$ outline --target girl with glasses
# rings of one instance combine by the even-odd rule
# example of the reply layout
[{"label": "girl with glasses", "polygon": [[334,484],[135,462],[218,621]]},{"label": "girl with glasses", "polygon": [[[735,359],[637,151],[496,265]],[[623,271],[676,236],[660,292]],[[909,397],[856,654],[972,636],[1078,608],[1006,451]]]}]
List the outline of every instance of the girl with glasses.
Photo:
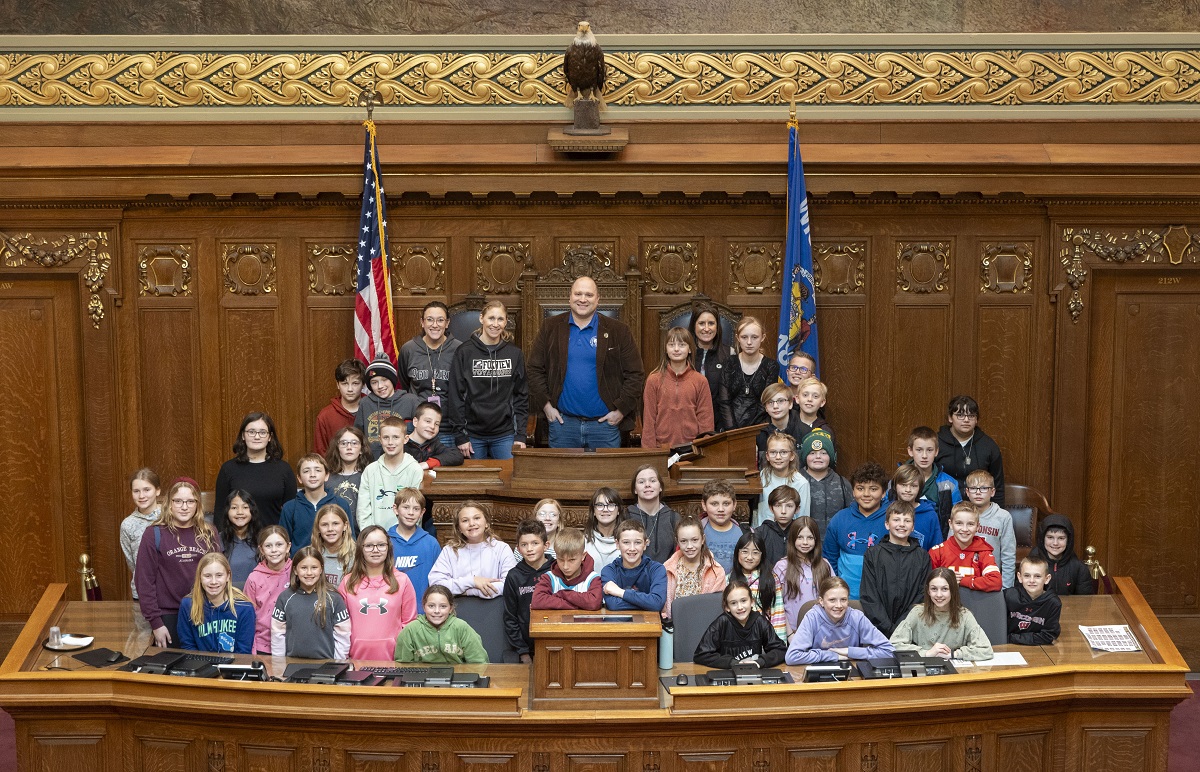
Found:
[{"label": "girl with glasses", "polygon": [[349,611],[351,626],[349,655],[351,659],[380,660],[394,660],[396,639],[402,629],[417,617],[417,602],[412,583],[406,575],[395,568],[391,542],[385,530],[381,526],[373,525],[364,529],[358,537],[354,565],[339,587],[339,591]]},{"label": "girl with glasses", "polygon": [[214,523],[219,530],[225,526],[230,493],[236,489],[244,490],[253,498],[259,509],[264,525],[278,524],[283,504],[295,498],[298,485],[292,466],[283,458],[283,449],[277,437],[273,420],[265,412],[251,412],[243,418],[232,448],[234,457],[221,465],[216,481]]},{"label": "girl with glasses", "polygon": [[619,493],[611,487],[602,487],[593,495],[589,512],[589,516],[584,533],[585,537],[585,552],[593,558],[594,565],[598,568],[606,566],[619,556],[615,528],[620,515],[625,509]]},{"label": "girl with glasses", "polygon": [[769,506],[769,496],[774,489],[784,485],[792,487],[799,495],[799,502],[794,517],[808,516],[810,509],[810,494],[808,481],[800,472],[796,451],[796,443],[790,435],[785,433],[775,433],[768,438],[766,448],[766,461],[760,473],[760,479],[763,489],[753,516],[753,525],[757,528],[767,521],[775,518]]},{"label": "girl with glasses", "polygon": [[171,486],[167,494],[168,507],[154,524],[143,533],[138,554],[135,580],[140,608],[152,631],[155,646],[166,647],[176,642],[178,617],[181,600],[192,590],[199,560],[207,553],[221,551],[221,542],[216,532],[203,516],[200,505],[200,492],[196,483],[189,479],[180,479]]},{"label": "girl with glasses", "polygon": [[[349,505],[348,513],[356,513],[363,470],[374,460],[364,434],[361,430],[351,425],[339,430],[334,434],[325,456],[326,465],[330,473],[326,486],[327,491],[345,500]],[[357,521],[351,523],[355,529],[352,535],[356,535]]]},{"label": "girl with glasses", "polygon": [[[446,409],[449,396],[449,388],[456,351],[463,344],[449,332],[449,309],[442,301],[431,301],[422,309],[421,324],[422,332],[402,345],[399,355],[399,369],[407,383],[409,391],[417,395],[423,401],[433,402]],[[448,436],[440,441],[448,447],[452,444]]]}]

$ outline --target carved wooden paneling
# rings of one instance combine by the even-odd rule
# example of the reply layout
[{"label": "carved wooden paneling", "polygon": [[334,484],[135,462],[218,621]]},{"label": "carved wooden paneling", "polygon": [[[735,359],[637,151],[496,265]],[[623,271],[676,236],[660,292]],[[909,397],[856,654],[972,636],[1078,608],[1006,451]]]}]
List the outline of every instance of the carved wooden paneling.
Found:
[{"label": "carved wooden paneling", "polygon": [[1130,770],[1147,768],[1147,763],[1152,754],[1149,729],[1092,729],[1084,728],[1083,733],[1083,750],[1082,767],[1090,772],[1126,772]]},{"label": "carved wooden paneling", "polygon": [[403,752],[364,751],[356,749],[352,750],[348,749],[344,752],[342,768],[348,772],[390,772],[409,768],[408,755]]},{"label": "carved wooden paneling", "polygon": [[948,292],[949,288],[951,257],[950,243],[945,241],[899,241],[897,245],[896,275],[897,287],[901,292],[920,294],[943,293]]},{"label": "carved wooden paneling", "polygon": [[925,772],[938,769],[951,769],[957,766],[950,757],[950,744],[947,740],[905,743],[895,743],[893,747],[893,769],[897,772]]},{"label": "carved wooden paneling", "polygon": [[[443,240],[430,240],[426,239],[418,242],[392,241],[390,247],[391,274],[394,290],[401,295],[421,295],[441,293],[445,288],[445,260],[448,244]],[[492,265],[498,270],[500,266]]]},{"label": "carved wooden paneling", "polygon": [[471,753],[459,752],[452,756],[455,762],[453,769],[470,770],[485,770],[491,772],[526,772],[519,767],[519,757],[514,753],[493,753],[483,752]]},{"label": "carved wooden paneling", "polygon": [[522,271],[529,265],[531,244],[529,240],[521,241],[475,241],[475,291],[490,294],[510,294],[516,291]]},{"label": "carved wooden paneling", "polygon": [[816,291],[820,294],[862,294],[865,290],[868,246],[866,241],[813,241],[813,265]]},{"label": "carved wooden paneling", "polygon": [[732,275],[732,280],[729,291],[734,294],[761,294],[765,292],[779,292],[783,258],[784,243],[780,242],[770,242],[751,240],[738,240],[728,242],[728,268]]},{"label": "carved wooden paneling", "polygon": [[237,295],[255,296],[274,292],[276,287],[276,248],[274,244],[224,243],[221,250],[224,276],[224,285],[227,292]]},{"label": "carved wooden paneling", "polygon": [[181,475],[194,476],[199,475],[201,410],[200,375],[195,366],[199,353],[199,326],[195,308],[177,308],[145,307],[140,309],[138,315],[139,344],[142,366],[140,370],[138,419],[144,429],[139,436],[142,464],[150,466],[167,480]]},{"label": "carved wooden paneling", "polygon": [[[894,310],[894,330],[899,331],[892,346],[891,371],[896,376],[888,379],[891,391],[890,406],[891,431],[889,436],[898,458],[906,459],[903,449],[908,434],[915,426],[926,425],[936,429],[944,419],[947,400],[951,388],[949,367],[951,331],[951,316],[947,306],[912,306],[896,306]],[[923,344],[929,341],[944,341],[942,345],[923,353]]]},{"label": "carved wooden paneling", "polygon": [[1046,733],[1037,732],[1033,733],[1010,733],[998,734],[996,740],[997,759],[1002,759],[1004,772],[1040,772],[1049,766],[1051,759],[1051,749],[1050,736]]},{"label": "carved wooden paneling", "polygon": [[[232,443],[243,415],[251,411],[266,411],[274,417],[280,415],[279,393],[288,381],[281,377],[282,370],[279,354],[283,339],[280,333],[278,308],[245,308],[225,308],[222,315],[221,356],[221,386],[223,399],[223,426],[220,436],[223,444]],[[282,436],[284,431],[277,426]]]},{"label": "carved wooden paneling", "polygon": [[78,301],[73,289],[61,282],[16,281],[13,288],[0,294],[0,389],[6,405],[0,413],[0,436],[4,436],[5,452],[0,454],[0,500],[14,503],[6,508],[5,527],[0,532],[0,619],[7,621],[30,613],[48,582],[78,580],[73,561],[68,572],[65,555],[83,543],[86,527],[83,483],[81,392],[78,368]]},{"label": "carved wooden paneling", "polygon": [[840,760],[842,756],[842,747],[822,747],[818,748],[788,749],[787,768],[789,772],[838,772],[842,767]]},{"label": "carved wooden paneling", "polygon": [[[1107,512],[1109,572],[1133,576],[1158,613],[1193,614],[1200,612],[1200,557],[1193,545],[1194,503],[1200,495],[1200,450],[1194,442],[1175,442],[1171,438],[1200,437],[1200,416],[1195,409],[1196,385],[1200,378],[1200,292],[1149,296],[1136,291],[1140,282],[1117,294],[1113,312],[1111,434],[1106,433],[1107,457],[1108,501],[1095,502]],[[1129,528],[1130,513],[1154,513],[1155,528]],[[1131,452],[1133,437],[1155,438],[1135,453]]]},{"label": "carved wooden paneling", "polygon": [[262,745],[255,743],[241,743],[238,748],[239,766],[243,769],[252,769],[256,772],[300,772],[300,752],[299,747],[294,747]]},{"label": "carved wooden paneling", "polygon": [[23,765],[40,770],[56,770],[79,769],[83,758],[103,762],[112,762],[107,758],[111,744],[104,723],[88,721],[70,733],[30,731]]},{"label": "carved wooden paneling", "polygon": [[326,244],[309,242],[305,246],[309,293],[330,296],[353,295],[356,290],[356,249],[350,244]]},{"label": "carved wooden paneling", "polygon": [[186,296],[192,293],[192,272],[191,267],[193,248],[190,244],[158,245],[140,245],[138,252],[139,296]]},{"label": "carved wooden paneling", "polygon": [[565,769],[571,772],[626,772],[634,768],[626,754],[574,753],[566,753],[565,758],[566,764]]},{"label": "carved wooden paneling", "polygon": [[[1034,311],[1031,306],[1008,304],[982,306],[977,309],[977,384],[973,395],[981,407],[981,426],[1003,449],[1005,477],[1013,481],[1030,479],[1029,395],[1034,391],[1034,368],[1038,362],[1030,355],[1033,349]],[[946,420],[942,414],[938,420]]]},{"label": "carved wooden paneling", "polygon": [[731,767],[736,762],[735,757],[736,752],[732,750],[721,750],[717,751],[677,751],[675,768],[683,770],[702,772],[723,772]]},{"label": "carved wooden paneling", "polygon": [[835,445],[839,470],[851,470],[859,463],[868,459],[867,437],[869,412],[854,406],[867,404],[870,371],[868,355],[869,331],[869,317],[867,307],[860,305],[822,306],[818,312],[819,349],[822,353],[820,376],[829,389],[825,414],[836,434]]},{"label": "carved wooden paneling", "polygon": [[136,768],[146,770],[173,770],[194,768],[195,759],[198,754],[195,740],[190,738],[175,738],[159,736],[146,737],[135,734],[132,753]]},{"label": "carved wooden paneling", "polygon": [[1033,242],[986,242],[981,244],[980,273],[980,292],[1026,294],[1030,293],[1033,274]]},{"label": "carved wooden paneling", "polygon": [[549,282],[572,282],[577,278],[584,275],[591,276],[598,284],[607,281],[619,281],[622,268],[616,258],[616,239],[601,239],[584,241],[577,239],[558,239],[556,243],[556,253],[560,258],[560,264],[545,275],[545,280]]},{"label": "carved wooden paneling", "polygon": [[697,254],[698,250],[698,240],[674,241],[651,240],[643,242],[643,265],[648,281],[647,292],[673,294],[694,292],[697,286],[698,274]]},{"label": "carved wooden paneling", "polygon": [[105,312],[102,296],[112,261],[109,245],[109,233],[104,231],[78,233],[0,232],[0,258],[7,269],[34,268],[60,268],[81,259],[86,261],[82,268],[81,279],[88,295],[86,307],[94,328],[99,328]]}]

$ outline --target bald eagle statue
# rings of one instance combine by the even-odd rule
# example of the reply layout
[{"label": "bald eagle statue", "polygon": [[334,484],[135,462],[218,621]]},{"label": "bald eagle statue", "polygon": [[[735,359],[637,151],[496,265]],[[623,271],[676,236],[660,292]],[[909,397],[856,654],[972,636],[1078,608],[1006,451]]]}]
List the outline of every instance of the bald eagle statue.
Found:
[{"label": "bald eagle statue", "polygon": [[597,43],[588,21],[580,21],[577,34],[565,52],[563,69],[568,86],[568,104],[573,104],[578,99],[602,101],[602,94],[606,81],[606,67],[603,51]]}]

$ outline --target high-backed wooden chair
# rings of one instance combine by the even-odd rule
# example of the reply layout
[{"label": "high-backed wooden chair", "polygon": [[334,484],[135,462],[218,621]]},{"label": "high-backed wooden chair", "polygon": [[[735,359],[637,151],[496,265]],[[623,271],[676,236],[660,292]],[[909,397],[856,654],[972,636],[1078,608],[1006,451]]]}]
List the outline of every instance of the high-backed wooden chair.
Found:
[{"label": "high-backed wooden chair", "polygon": [[1006,483],[1004,487],[1005,499],[1005,507],[1012,516],[1017,546],[1016,559],[1018,563],[1028,554],[1036,539],[1038,524],[1042,519],[1052,513],[1049,503],[1042,493],[1028,486]]},{"label": "high-backed wooden chair", "polygon": [[[607,243],[584,243],[565,244],[561,264],[540,277],[530,269],[522,274],[520,287],[522,326],[520,341],[527,358],[532,350],[543,320],[555,315],[568,312],[571,287],[580,276],[588,276],[595,281],[599,292],[599,313],[621,320],[628,326],[635,341],[641,340],[641,273],[637,268],[636,256],[630,256],[624,274],[618,274],[612,248]],[[530,417],[536,422],[533,434],[536,444],[545,445],[548,441],[548,430],[542,410],[533,410]],[[627,433],[622,444],[629,445],[630,439]]]},{"label": "high-backed wooden chair", "polygon": [[[448,330],[457,340],[466,341],[480,326],[479,315],[485,304],[493,297],[472,293],[459,302],[449,305]],[[520,323],[522,310],[517,296],[499,295],[494,297],[505,302],[508,312],[507,331],[514,335],[514,342],[520,343]]]},{"label": "high-backed wooden chair", "polygon": [[700,304],[708,305],[716,310],[721,331],[721,339],[725,346],[734,346],[736,328],[742,317],[742,313],[713,300],[703,293],[695,293],[686,301],[670,308],[659,310],[659,325],[660,335],[673,327],[687,328],[690,324],[695,307]]}]

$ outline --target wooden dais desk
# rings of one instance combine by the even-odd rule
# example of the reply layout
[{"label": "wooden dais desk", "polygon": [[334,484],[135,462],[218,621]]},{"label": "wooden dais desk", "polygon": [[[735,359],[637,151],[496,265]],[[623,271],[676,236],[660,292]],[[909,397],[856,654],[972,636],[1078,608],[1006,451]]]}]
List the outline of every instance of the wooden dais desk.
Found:
[{"label": "wooden dais desk", "polygon": [[[532,708],[539,709],[594,710],[599,709],[654,708],[659,707],[657,647],[662,630],[658,615],[651,612],[585,612],[546,610],[532,610],[530,632],[535,644]],[[630,617],[632,621],[613,621],[614,617]]]}]

